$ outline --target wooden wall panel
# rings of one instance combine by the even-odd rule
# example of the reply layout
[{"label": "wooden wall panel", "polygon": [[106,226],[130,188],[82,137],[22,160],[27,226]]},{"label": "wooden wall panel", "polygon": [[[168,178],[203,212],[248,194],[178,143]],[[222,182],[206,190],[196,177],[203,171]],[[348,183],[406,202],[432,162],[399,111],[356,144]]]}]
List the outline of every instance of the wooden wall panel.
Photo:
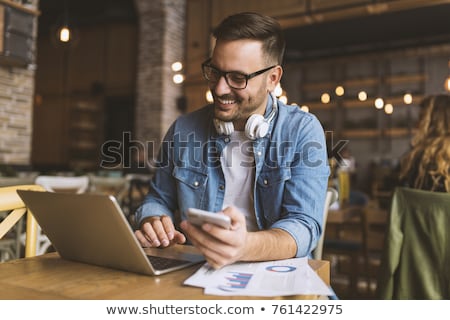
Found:
[{"label": "wooden wall panel", "polygon": [[210,36],[211,29],[210,22],[210,5],[208,1],[202,0],[190,0],[188,3],[186,17],[187,18],[186,25],[186,44],[187,48],[186,53],[186,71],[189,78],[201,78],[200,69],[200,64],[209,56]]},{"label": "wooden wall panel", "polygon": [[287,14],[304,13],[305,11],[306,0],[280,0],[276,1],[270,0],[257,0],[235,1],[212,0],[212,20],[211,22],[213,26],[218,24],[222,19],[231,14],[244,11],[254,11],[276,17]]},{"label": "wooden wall panel", "polygon": [[133,95],[134,91],[136,78],[137,42],[137,31],[135,25],[125,24],[116,24],[113,28],[109,27],[106,31],[106,55],[105,82],[105,94],[113,96],[116,95]]},{"label": "wooden wall panel", "polygon": [[75,44],[71,49],[69,53],[69,67],[68,88],[69,92],[85,92],[90,88],[92,84],[97,82],[104,83],[107,53],[106,48],[106,43],[105,30],[102,28],[91,28],[81,30],[79,35],[78,44]]}]

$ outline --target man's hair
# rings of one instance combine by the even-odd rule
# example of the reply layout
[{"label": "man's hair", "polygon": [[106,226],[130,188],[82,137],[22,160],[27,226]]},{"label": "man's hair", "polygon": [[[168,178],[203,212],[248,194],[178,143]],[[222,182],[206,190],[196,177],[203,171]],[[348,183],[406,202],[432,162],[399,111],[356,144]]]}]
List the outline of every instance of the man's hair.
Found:
[{"label": "man's hair", "polygon": [[218,41],[222,40],[229,41],[245,39],[251,39],[261,41],[264,54],[268,59],[281,65],[283,60],[285,45],[285,39],[280,24],[274,18],[257,13],[249,12],[244,12],[229,16],[222,21],[213,31],[213,35],[216,39]]}]

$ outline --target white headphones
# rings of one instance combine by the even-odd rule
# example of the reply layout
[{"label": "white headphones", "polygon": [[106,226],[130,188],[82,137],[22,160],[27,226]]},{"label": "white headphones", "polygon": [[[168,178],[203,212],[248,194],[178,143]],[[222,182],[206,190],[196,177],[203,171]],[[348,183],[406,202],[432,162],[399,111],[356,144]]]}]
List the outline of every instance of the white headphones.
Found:
[{"label": "white headphones", "polygon": [[[245,133],[248,138],[252,140],[258,139],[266,136],[269,130],[270,123],[273,119],[277,111],[277,100],[275,96],[271,94],[273,102],[272,109],[267,119],[260,114],[254,114],[249,117],[246,123],[245,128]],[[234,126],[232,122],[225,122],[218,119],[214,118],[214,125],[218,134],[231,135],[234,131]]]}]

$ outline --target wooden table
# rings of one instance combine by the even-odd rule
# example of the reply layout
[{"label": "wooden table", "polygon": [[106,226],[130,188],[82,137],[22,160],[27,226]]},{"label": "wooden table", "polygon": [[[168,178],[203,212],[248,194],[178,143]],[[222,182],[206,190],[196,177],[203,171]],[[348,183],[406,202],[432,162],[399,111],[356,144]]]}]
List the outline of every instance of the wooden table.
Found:
[{"label": "wooden table", "polygon": [[[63,299],[123,299],[132,300],[137,299],[170,300],[235,299],[252,299],[252,297],[227,297],[207,295],[203,295],[203,288],[182,285],[184,281],[198,269],[199,265],[159,276],[148,276],[74,262],[63,259],[56,253],[50,253],[40,256],[29,258],[14,260],[0,264],[0,299],[12,299],[16,300],[27,299],[33,300],[40,299],[50,300]],[[328,261],[309,260],[309,264],[329,286],[330,280],[330,267]],[[315,299],[315,296],[282,297],[284,298]]]}]

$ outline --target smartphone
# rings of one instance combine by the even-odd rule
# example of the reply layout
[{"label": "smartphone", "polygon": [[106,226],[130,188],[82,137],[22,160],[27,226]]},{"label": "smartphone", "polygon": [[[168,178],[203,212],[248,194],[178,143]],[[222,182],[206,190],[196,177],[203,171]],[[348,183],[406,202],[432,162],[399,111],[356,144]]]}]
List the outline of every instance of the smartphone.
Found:
[{"label": "smartphone", "polygon": [[231,221],[230,217],[220,213],[215,213],[203,210],[192,208],[188,208],[187,213],[187,217],[189,222],[195,225],[200,226],[205,223],[209,223],[214,224],[226,229],[231,229]]}]

